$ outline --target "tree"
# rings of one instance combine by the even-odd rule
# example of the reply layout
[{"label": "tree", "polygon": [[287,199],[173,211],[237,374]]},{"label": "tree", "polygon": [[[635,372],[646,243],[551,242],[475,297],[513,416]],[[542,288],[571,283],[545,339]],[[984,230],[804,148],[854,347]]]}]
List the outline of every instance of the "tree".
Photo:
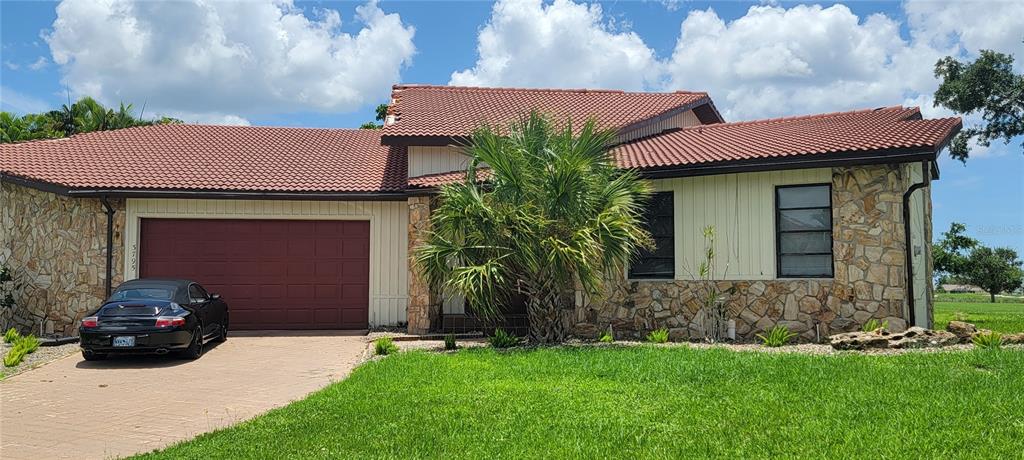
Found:
[{"label": "tree", "polygon": [[379,129],[383,127],[383,124],[387,117],[388,104],[380,104],[375,108],[376,114],[375,120],[381,124],[372,121],[364,123],[360,126],[360,129]]},{"label": "tree", "polygon": [[63,137],[81,133],[157,124],[177,124],[183,121],[165,116],[155,120],[147,120],[135,116],[132,104],[121,103],[116,111],[105,107],[90,97],[84,97],[74,103],[62,105],[60,109],[38,114],[28,114],[20,117],[7,112],[0,112],[0,142],[7,143],[39,139]]},{"label": "tree", "polygon": [[[604,273],[621,273],[632,254],[652,241],[642,222],[642,208],[650,193],[650,185],[634,172],[619,170],[608,150],[615,133],[597,130],[594,120],[587,121],[575,135],[571,122],[557,128],[549,119],[534,112],[509,126],[507,135],[487,126],[476,129],[465,152],[470,159],[465,181],[441,187],[425,243],[413,250],[418,268],[436,292],[464,295],[471,307],[483,316],[497,319],[515,292],[526,297],[531,337],[537,342],[556,342],[566,338],[561,316],[562,307],[570,303],[577,286],[589,293],[598,293]],[[485,164],[489,167],[487,184],[481,183],[477,168]]]},{"label": "tree", "polygon": [[933,245],[933,253],[934,269],[946,277],[977,286],[990,293],[991,302],[995,302],[995,295],[1004,291],[1011,291],[1021,286],[1024,281],[1024,273],[1021,268],[1022,264],[1015,251],[1009,248],[990,248],[983,245],[977,240],[966,235],[966,225],[954,222],[938,243]]},{"label": "tree", "polygon": [[980,57],[973,62],[962,62],[948,56],[936,62],[934,74],[943,81],[935,93],[935,104],[965,115],[980,112],[984,122],[981,126],[963,129],[951,142],[950,153],[952,157],[964,161],[968,158],[970,149],[969,141],[974,137],[981,146],[989,146],[991,141],[1001,139],[1008,144],[1014,136],[1024,134],[1024,75],[1014,74],[1012,56],[988,50],[982,50]]},{"label": "tree", "polygon": [[1018,258],[1016,252],[1009,248],[991,248],[980,246],[972,251],[968,259],[964,276],[969,283],[980,287],[989,293],[991,302],[995,303],[995,295],[1001,292],[1014,290],[1020,287],[1024,281],[1024,271],[1022,271],[1022,262]]}]

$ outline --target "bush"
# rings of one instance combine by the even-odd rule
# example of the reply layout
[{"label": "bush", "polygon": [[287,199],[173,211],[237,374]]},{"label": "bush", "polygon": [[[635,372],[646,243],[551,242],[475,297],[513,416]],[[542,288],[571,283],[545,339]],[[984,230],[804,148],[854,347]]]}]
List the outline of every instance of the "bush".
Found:
[{"label": "bush", "polygon": [[668,342],[669,337],[669,333],[667,328],[662,328],[650,332],[646,338],[648,342],[655,343],[664,343]]},{"label": "bush", "polygon": [[791,339],[797,336],[797,334],[789,331],[787,327],[781,325],[777,325],[769,331],[767,335],[757,334],[756,336],[761,339],[764,346],[771,347],[779,347],[786,344]]},{"label": "bush", "polygon": [[458,348],[454,334],[447,334],[444,338],[444,346],[445,350],[455,350]]},{"label": "bush", "polygon": [[1003,342],[1003,337],[999,332],[989,331],[990,332],[978,333],[972,339],[974,346],[979,349],[992,350],[996,350],[1001,349]]},{"label": "bush", "polygon": [[4,333],[4,343],[13,343],[20,339],[21,335],[17,331],[17,330],[12,327]]},{"label": "bush", "polygon": [[18,365],[22,360],[27,353],[24,348],[14,347],[4,356],[3,361],[5,367],[12,367]]},{"label": "bush", "polygon": [[39,341],[33,333],[18,340],[14,344],[14,348],[20,348],[25,350],[26,354],[30,354],[35,352],[39,347]]},{"label": "bush", "polygon": [[884,321],[880,322],[876,319],[871,319],[862,326],[862,332],[875,332],[880,330],[883,331],[888,330],[888,321]]},{"label": "bush", "polygon": [[614,342],[614,338],[611,330],[607,330],[600,336],[599,341],[603,343],[612,343]]},{"label": "bush", "polygon": [[395,353],[398,351],[398,347],[390,337],[382,337],[375,340],[375,353],[378,355],[387,355]]},{"label": "bush", "polygon": [[519,338],[507,332],[500,328],[497,328],[492,336],[488,340],[492,347],[497,348],[507,348],[515,346],[519,343]]}]

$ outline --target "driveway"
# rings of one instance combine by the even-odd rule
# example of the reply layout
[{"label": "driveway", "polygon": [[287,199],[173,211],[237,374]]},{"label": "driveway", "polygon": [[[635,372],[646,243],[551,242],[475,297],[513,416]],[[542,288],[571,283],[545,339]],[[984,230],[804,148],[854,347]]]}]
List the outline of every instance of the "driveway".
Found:
[{"label": "driveway", "polygon": [[283,336],[232,336],[225,344],[207,344],[205,355],[193,362],[164,357],[135,357],[88,363],[76,354],[0,382],[0,457],[7,459],[34,458],[111,458],[145,452],[216,429],[235,424],[273,408],[285,405],[346,376],[362,359],[367,347],[365,336],[311,335]]}]

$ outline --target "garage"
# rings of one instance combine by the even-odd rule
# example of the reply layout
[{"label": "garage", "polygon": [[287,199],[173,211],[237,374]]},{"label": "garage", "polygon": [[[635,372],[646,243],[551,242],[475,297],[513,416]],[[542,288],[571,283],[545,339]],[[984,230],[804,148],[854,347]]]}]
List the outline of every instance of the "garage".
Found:
[{"label": "garage", "polygon": [[370,223],[363,220],[280,220],[143,218],[139,230],[139,273],[141,277],[168,277],[193,279],[224,298],[229,304],[232,330],[364,329],[368,328],[370,269]]}]

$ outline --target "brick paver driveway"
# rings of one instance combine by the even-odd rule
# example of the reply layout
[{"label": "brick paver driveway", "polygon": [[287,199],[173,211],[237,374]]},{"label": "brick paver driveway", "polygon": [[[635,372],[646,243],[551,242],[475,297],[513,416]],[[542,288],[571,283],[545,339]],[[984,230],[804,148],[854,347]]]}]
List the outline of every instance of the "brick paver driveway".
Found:
[{"label": "brick paver driveway", "polygon": [[148,451],[247,419],[275,407],[282,406],[345,376],[362,359],[366,346],[365,336],[234,336],[221,345],[207,344],[205,355],[195,361],[177,360],[165,357],[116,359],[98,362],[86,362],[76,354],[0,382],[0,459],[110,458]]}]

